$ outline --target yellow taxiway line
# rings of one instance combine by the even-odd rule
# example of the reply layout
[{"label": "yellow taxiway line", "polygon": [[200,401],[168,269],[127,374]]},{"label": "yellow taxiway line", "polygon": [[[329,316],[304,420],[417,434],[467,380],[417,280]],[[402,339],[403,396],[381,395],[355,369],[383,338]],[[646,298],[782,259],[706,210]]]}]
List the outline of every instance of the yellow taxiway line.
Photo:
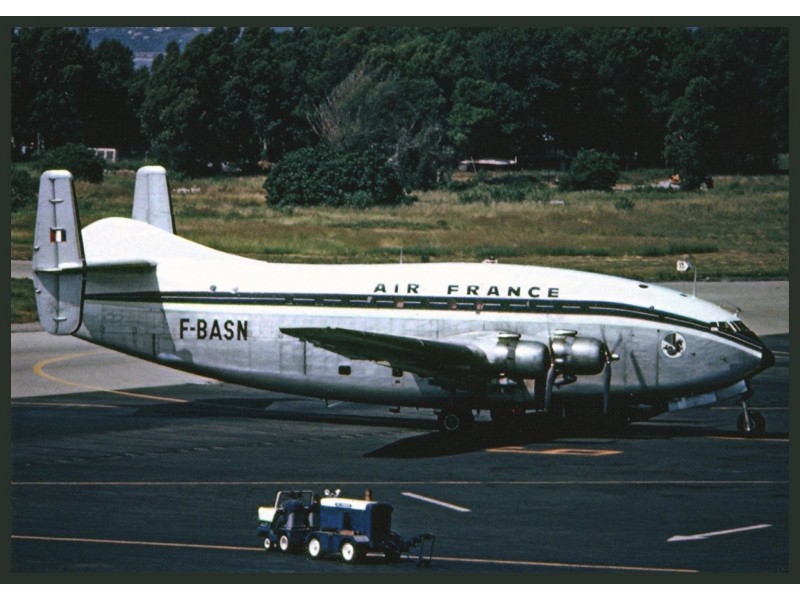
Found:
[{"label": "yellow taxiway line", "polygon": [[190,401],[185,400],[118,390],[85,384],[64,379],[50,374],[45,371],[45,367],[57,363],[93,355],[100,354],[107,351],[102,350],[68,354],[46,359],[39,362],[32,367],[33,372],[38,376],[50,381],[64,385],[95,391],[99,391],[129,397],[140,398],[173,403],[187,403]]}]

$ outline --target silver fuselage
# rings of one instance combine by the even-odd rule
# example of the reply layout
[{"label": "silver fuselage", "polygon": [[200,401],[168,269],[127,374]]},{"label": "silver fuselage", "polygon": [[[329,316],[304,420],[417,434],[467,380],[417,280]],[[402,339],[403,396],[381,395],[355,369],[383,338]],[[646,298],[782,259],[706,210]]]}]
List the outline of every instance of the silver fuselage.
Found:
[{"label": "silver fuselage", "polygon": [[[298,265],[265,263],[215,251],[134,220],[106,218],[83,229],[87,269],[82,326],[75,335],[92,342],[172,367],[243,385],[316,397],[401,406],[442,407],[452,392],[439,382],[369,361],[353,360],[282,333],[281,327],[331,327],[427,339],[441,339],[479,332],[515,332],[524,340],[549,343],[559,329],[602,340],[620,359],[614,363],[610,387],[614,402],[649,403],[722,390],[754,375],[771,361],[769,350],[728,311],[703,300],[657,286],[605,275],[544,267],[488,264]],[[577,401],[602,396],[603,376],[591,375],[554,390],[554,395]],[[134,256],[157,263],[154,271],[137,273],[92,272],[92,262]],[[474,408],[486,408],[492,398],[472,391],[468,400]]]}]

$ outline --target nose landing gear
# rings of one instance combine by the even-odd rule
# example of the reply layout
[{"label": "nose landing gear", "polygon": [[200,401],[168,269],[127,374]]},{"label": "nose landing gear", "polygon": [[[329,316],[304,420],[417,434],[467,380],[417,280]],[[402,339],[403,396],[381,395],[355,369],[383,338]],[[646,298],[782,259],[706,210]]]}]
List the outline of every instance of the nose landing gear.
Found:
[{"label": "nose landing gear", "polygon": [[737,429],[739,433],[751,437],[759,436],[764,434],[766,430],[766,421],[762,414],[755,410],[748,409],[746,397],[741,400],[742,407],[742,411],[737,420]]}]

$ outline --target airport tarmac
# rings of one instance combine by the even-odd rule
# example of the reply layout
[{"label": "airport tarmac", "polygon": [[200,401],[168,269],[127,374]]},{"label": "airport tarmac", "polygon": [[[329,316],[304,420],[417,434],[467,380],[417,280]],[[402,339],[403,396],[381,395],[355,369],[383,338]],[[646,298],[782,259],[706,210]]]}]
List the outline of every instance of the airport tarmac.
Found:
[{"label": "airport tarmac", "polygon": [[[664,415],[616,433],[599,430],[536,430],[499,437],[481,414],[474,435],[462,441],[445,440],[436,431],[432,411],[406,409],[395,415],[380,407],[297,398],[222,384],[157,366],[70,338],[53,337],[38,331],[11,334],[11,572],[16,573],[148,574],[379,574],[405,581],[440,574],[547,574],[566,580],[573,574],[675,576],[695,574],[776,574],[789,572],[789,427],[788,282],[764,282],[743,311],[743,318],[776,353],[776,365],[755,378],[752,405],[767,417],[767,434],[752,440],[736,434],[737,407],[731,404]],[[410,557],[395,563],[373,556],[356,565],[264,551],[255,535],[257,506],[272,503],[277,490],[340,488],[347,496],[360,496],[368,486],[376,498],[394,504],[393,528],[405,537],[428,531],[436,536],[433,563],[420,569]],[[731,283],[731,298],[746,297]]]}]

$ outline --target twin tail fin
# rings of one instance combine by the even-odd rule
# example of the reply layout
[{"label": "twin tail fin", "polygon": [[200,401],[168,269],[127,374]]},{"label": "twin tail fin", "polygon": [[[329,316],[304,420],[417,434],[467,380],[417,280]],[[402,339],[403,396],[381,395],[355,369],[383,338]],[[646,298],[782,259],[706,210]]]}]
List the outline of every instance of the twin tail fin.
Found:
[{"label": "twin tail fin", "polygon": [[[74,334],[81,326],[87,272],[108,271],[140,271],[154,269],[157,265],[154,261],[135,257],[123,260],[94,260],[88,263],[85,257],[72,174],[65,170],[50,170],[43,173],[40,180],[32,264],[37,307],[40,322],[45,331],[58,335]],[[145,166],[137,171],[132,215],[133,219],[145,222],[173,234],[175,229],[166,171],[161,166]]]},{"label": "twin tail fin", "polygon": [[85,281],[84,277],[85,261],[72,175],[65,170],[51,170],[41,174],[35,230],[32,265],[38,315],[42,327],[51,334],[66,335],[74,333],[81,325]]}]

